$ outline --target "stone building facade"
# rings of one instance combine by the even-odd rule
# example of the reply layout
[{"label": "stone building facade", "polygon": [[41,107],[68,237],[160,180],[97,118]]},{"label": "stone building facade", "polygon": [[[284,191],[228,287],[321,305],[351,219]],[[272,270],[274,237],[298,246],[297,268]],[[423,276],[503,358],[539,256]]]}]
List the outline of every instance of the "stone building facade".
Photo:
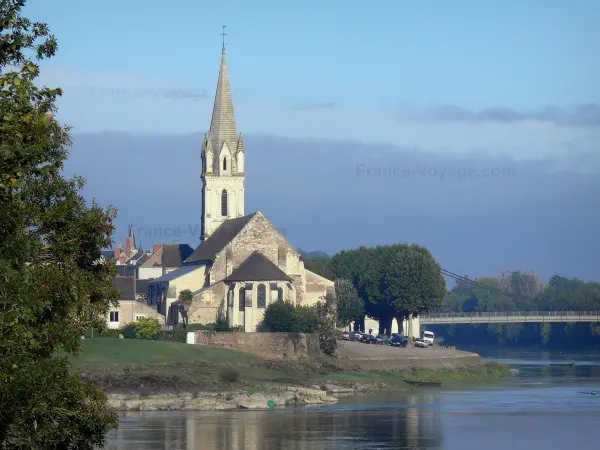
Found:
[{"label": "stone building facade", "polygon": [[[149,303],[165,316],[167,326],[182,322],[193,323],[213,323],[220,309],[226,315],[230,325],[242,327],[247,332],[254,331],[262,319],[267,306],[278,299],[287,300],[295,304],[312,305],[333,293],[333,282],[305,269],[299,253],[261,212],[244,214],[245,151],[243,141],[237,133],[224,47],[223,49],[210,130],[202,141],[201,161],[202,201],[201,226],[201,244],[184,262],[183,266],[150,282]],[[193,291],[193,301],[180,302],[179,295],[184,288]]]}]

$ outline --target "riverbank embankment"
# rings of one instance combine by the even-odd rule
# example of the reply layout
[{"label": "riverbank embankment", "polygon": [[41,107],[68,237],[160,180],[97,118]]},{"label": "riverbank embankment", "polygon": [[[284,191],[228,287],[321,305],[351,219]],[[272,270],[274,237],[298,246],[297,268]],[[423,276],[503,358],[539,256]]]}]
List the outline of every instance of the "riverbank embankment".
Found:
[{"label": "riverbank embankment", "polygon": [[[264,409],[275,406],[317,405],[335,403],[337,395],[377,390],[415,389],[404,381],[434,381],[445,385],[457,383],[473,383],[508,375],[508,368],[498,364],[486,364],[476,355],[449,349],[399,349],[355,343],[340,343],[340,358],[325,357],[302,360],[267,360],[248,353],[217,348],[160,341],[126,340],[101,338],[85,340],[82,354],[72,360],[74,368],[80,377],[102,387],[108,395],[110,404],[117,410],[207,410]],[[374,362],[384,358],[382,351],[392,351],[396,358],[413,361],[403,366],[380,368],[373,362],[365,362],[362,351],[368,350]],[[475,355],[479,360],[473,359],[473,365],[466,362]],[[349,355],[348,348],[358,353]]]}]

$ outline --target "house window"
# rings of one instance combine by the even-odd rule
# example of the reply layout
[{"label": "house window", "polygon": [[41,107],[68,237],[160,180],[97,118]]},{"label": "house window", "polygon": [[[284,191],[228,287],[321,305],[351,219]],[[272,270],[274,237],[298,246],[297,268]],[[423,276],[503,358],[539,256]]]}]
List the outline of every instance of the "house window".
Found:
[{"label": "house window", "polygon": [[241,312],[245,311],[245,287],[244,289],[243,287],[239,289],[239,311]]},{"label": "house window", "polygon": [[227,196],[227,192],[224,188],[221,195],[221,215],[223,216],[227,216],[228,214],[228,204],[227,200],[228,200]]},{"label": "house window", "polygon": [[266,286],[263,284],[259,284],[257,288],[257,308],[266,308]]},{"label": "house window", "polygon": [[283,290],[280,286],[277,290],[278,295],[277,298],[278,301],[283,301]]},{"label": "house window", "polygon": [[226,171],[227,169],[227,160],[226,156],[223,160],[223,170]]},{"label": "house window", "polygon": [[119,322],[119,312],[117,311],[111,311],[110,314],[110,322]]}]

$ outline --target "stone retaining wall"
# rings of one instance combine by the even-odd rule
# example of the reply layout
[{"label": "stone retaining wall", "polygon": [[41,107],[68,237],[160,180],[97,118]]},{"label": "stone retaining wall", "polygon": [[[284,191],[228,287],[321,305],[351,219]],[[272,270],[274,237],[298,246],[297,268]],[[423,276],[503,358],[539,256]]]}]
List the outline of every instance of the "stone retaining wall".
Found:
[{"label": "stone retaining wall", "polygon": [[287,333],[238,332],[212,332],[199,330],[188,334],[188,343],[237,350],[251,353],[267,359],[294,359],[311,357],[320,355],[319,339],[317,334]]}]

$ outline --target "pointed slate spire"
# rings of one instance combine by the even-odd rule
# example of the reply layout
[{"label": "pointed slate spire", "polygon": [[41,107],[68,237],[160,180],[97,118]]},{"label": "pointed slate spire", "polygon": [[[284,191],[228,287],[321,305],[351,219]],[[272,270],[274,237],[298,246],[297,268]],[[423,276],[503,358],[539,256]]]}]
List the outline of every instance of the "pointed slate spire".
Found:
[{"label": "pointed slate spire", "polygon": [[134,249],[136,248],[135,241],[135,236],[134,225],[132,224],[130,224],[129,235],[128,237],[132,239],[132,243],[131,245],[132,249]]},{"label": "pointed slate spire", "polygon": [[237,138],[236,125],[230,85],[227,68],[225,48],[223,44],[221,62],[216,92],[211,123],[208,138],[213,150],[219,152],[225,142],[230,149],[234,149]]}]

